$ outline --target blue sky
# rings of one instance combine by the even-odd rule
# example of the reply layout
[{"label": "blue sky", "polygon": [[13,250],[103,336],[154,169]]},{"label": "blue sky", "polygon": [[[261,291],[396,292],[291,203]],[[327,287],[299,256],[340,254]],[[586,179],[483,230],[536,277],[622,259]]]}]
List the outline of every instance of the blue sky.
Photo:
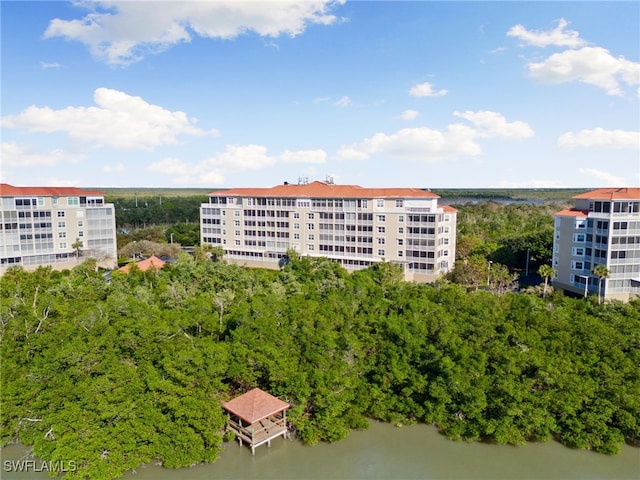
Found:
[{"label": "blue sky", "polygon": [[244,2],[218,0],[189,2],[114,1],[108,2],[0,1],[2,48],[1,118],[2,146],[1,181],[19,186],[154,187],[262,187],[305,178],[376,187],[485,188],[640,186],[640,2],[629,2],[366,2],[360,1]]}]

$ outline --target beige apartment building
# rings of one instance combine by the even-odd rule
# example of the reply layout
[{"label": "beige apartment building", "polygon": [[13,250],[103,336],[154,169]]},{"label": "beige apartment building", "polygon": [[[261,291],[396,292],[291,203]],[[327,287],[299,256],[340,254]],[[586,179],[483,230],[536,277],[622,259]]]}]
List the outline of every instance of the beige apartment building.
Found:
[{"label": "beige apartment building", "polygon": [[[89,257],[96,258],[101,266],[111,268],[116,265],[117,257],[115,215],[114,205],[105,203],[102,192],[84,190],[73,187],[17,187],[7,184],[0,184],[0,275],[12,266],[21,266],[29,270],[49,265],[58,270],[71,268]],[[73,246],[77,242],[82,243],[79,253]]]},{"label": "beige apartment building", "polygon": [[582,295],[597,294],[600,278],[592,273],[596,265],[601,264],[606,265],[610,275],[602,280],[601,289],[605,299],[615,299],[627,301],[640,295],[640,188],[602,188],[574,196],[576,207],[556,212],[555,218],[553,257],[553,266],[556,270],[556,276],[553,281],[554,286]]},{"label": "beige apartment building", "polygon": [[339,263],[350,271],[362,269],[378,262],[387,261],[403,266],[406,280],[431,282],[454,267],[456,238],[456,211],[453,207],[437,205],[439,196],[429,191],[415,188],[365,188],[354,185],[337,185],[330,181],[309,183],[302,180],[297,184],[286,183],[269,188],[237,188],[209,193],[209,203],[201,204],[201,243],[223,247],[226,261],[252,267],[279,268],[289,249],[295,250],[300,256],[325,257]]}]

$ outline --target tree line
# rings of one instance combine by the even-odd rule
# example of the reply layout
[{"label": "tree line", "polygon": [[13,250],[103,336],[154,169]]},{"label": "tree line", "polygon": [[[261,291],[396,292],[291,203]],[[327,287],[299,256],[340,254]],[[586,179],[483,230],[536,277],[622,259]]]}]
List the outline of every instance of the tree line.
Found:
[{"label": "tree line", "polygon": [[0,422],[2,445],[18,440],[33,447],[35,454],[44,460],[76,460],[80,469],[64,478],[115,478],[145,462],[158,461],[170,469],[215,460],[223,446],[225,417],[220,403],[257,386],[292,404],[288,417],[299,439],[309,444],[343,439],[353,429],[367,428],[366,417],[400,424],[419,422],[435,424],[447,438],[518,444],[555,438],[566,445],[614,454],[624,442],[639,445],[640,435],[640,300],[599,304],[591,299],[573,299],[558,291],[543,295],[470,289],[443,279],[433,285],[402,282],[402,271],[388,262],[351,274],[326,259],[294,258],[280,271],[250,269],[211,260],[209,256],[180,254],[177,261],[156,272],[112,273],[110,283],[88,262],[68,271],[10,269],[0,280],[2,407]]}]

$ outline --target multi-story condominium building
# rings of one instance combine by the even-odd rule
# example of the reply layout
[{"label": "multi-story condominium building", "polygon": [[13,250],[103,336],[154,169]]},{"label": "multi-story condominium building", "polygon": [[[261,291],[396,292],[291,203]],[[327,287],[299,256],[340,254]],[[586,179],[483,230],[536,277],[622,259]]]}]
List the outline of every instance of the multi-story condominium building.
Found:
[{"label": "multi-story condominium building", "polygon": [[432,192],[414,188],[364,188],[353,185],[336,185],[330,181],[309,183],[302,181],[297,184],[286,183],[270,188],[236,188],[209,193],[209,203],[201,204],[201,243],[223,247],[227,261],[254,267],[278,268],[289,249],[295,250],[300,256],[325,257],[338,262],[350,271],[365,268],[377,262],[389,261],[403,266],[406,280],[432,281],[454,267],[456,236],[456,209],[438,205],[438,196]]},{"label": "multi-story condominium building", "polygon": [[[599,284],[605,299],[617,299],[626,301],[640,294],[640,188],[602,188],[575,196],[575,207],[557,212],[555,218],[553,257],[553,266],[556,270],[556,278],[552,281],[555,286],[580,294],[598,293]],[[609,276],[601,280],[592,270],[599,264],[605,265],[609,272]]]},{"label": "multi-story condominium building", "polygon": [[113,204],[106,204],[102,193],[74,188],[48,187],[17,187],[6,184],[0,184],[0,274],[4,273],[9,266],[22,266],[28,269],[49,265],[56,269],[70,268],[90,257],[96,258],[101,266],[110,268],[116,265],[117,257],[115,215]]}]

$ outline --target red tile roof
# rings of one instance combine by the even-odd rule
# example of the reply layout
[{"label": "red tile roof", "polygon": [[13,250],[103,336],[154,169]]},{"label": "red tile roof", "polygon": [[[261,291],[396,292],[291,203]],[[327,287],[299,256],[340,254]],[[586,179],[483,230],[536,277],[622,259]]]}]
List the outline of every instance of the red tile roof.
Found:
[{"label": "red tile roof", "polygon": [[620,200],[629,199],[640,200],[640,188],[601,188],[573,196],[574,199],[583,199],[606,200]]},{"label": "red tile roof", "polygon": [[[164,266],[165,262],[159,258],[154,255],[144,260],[140,261],[135,264],[138,269],[142,271],[146,271],[150,269],[155,270],[159,270]],[[122,272],[127,273],[131,270],[131,264],[127,264],[117,270]]]},{"label": "red tile roof", "polygon": [[224,409],[240,418],[249,424],[253,424],[263,419],[280,412],[289,408],[290,404],[283,401],[258,388],[255,388],[242,395],[222,405]]},{"label": "red tile roof", "polygon": [[442,208],[444,212],[456,212],[459,211],[455,208],[449,205],[443,205]]},{"label": "red tile roof", "polygon": [[588,211],[579,210],[571,209],[565,209],[553,214],[556,216],[580,217],[585,217],[585,219],[588,215]]},{"label": "red tile roof", "polygon": [[86,190],[74,187],[18,187],[4,183],[0,183],[0,197],[29,196],[40,196],[44,197],[61,196],[103,196],[104,194],[98,191]]},{"label": "red tile roof", "polygon": [[431,192],[416,188],[365,188],[355,185],[336,185],[318,181],[307,184],[295,184],[279,185],[268,188],[237,188],[221,191],[216,191],[209,194],[211,196],[275,197],[322,198],[439,198],[439,196]]}]

